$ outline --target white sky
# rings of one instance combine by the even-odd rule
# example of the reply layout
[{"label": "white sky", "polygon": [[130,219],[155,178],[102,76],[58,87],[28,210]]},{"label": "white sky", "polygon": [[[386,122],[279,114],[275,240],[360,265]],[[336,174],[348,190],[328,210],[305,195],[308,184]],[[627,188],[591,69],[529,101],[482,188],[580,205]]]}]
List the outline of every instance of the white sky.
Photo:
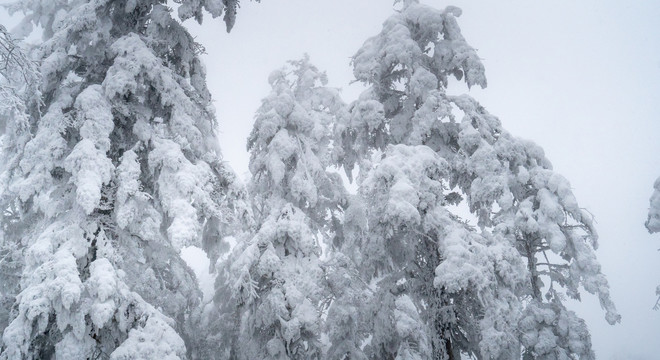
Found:
[{"label": "white sky", "polygon": [[[477,49],[485,64],[489,85],[485,90],[473,89],[470,93],[502,121],[506,129],[514,135],[533,140],[544,148],[555,169],[569,179],[579,203],[595,215],[600,236],[599,259],[610,282],[613,299],[623,317],[622,324],[609,327],[595,297],[586,294],[582,303],[573,307],[588,322],[598,359],[655,359],[660,357],[660,311],[653,311],[655,286],[660,284],[660,235],[649,235],[644,227],[653,182],[660,172],[660,95],[660,0],[638,0],[623,2],[599,0],[555,1],[506,0],[496,1],[456,0],[452,1],[426,0],[427,4],[440,8],[451,4],[464,9],[459,23],[468,42]],[[215,100],[225,158],[240,175],[247,171],[246,139],[251,129],[254,113],[263,97],[268,94],[267,75],[273,70],[307,52],[318,67],[327,71],[331,86],[343,87],[346,102],[355,99],[362,89],[358,84],[348,85],[352,78],[350,58],[367,38],[378,33],[382,23],[392,12],[392,0],[265,0],[260,4],[244,0],[232,34],[226,35],[222,21],[208,17],[201,27],[190,21],[186,23],[207,51],[206,62],[209,86]]]}]

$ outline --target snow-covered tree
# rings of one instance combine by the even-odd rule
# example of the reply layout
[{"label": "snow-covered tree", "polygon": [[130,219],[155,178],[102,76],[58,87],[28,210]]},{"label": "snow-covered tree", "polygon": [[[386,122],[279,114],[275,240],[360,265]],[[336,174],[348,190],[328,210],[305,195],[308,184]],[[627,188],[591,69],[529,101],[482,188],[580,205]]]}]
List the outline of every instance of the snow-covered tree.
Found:
[{"label": "snow-covered tree", "polygon": [[[647,229],[651,234],[660,232],[660,177],[654,182],[654,190],[650,198],[648,217],[645,225]],[[660,285],[656,287],[656,294],[658,298],[654,307],[655,311],[656,310],[660,309]]]},{"label": "snow-covered tree", "polygon": [[580,300],[580,288],[598,296],[609,324],[615,324],[620,318],[609,295],[609,286],[596,258],[597,236],[590,214],[579,207],[567,180],[553,171],[541,148],[530,142],[514,138],[502,128],[498,119],[489,114],[472,99],[461,97],[455,103],[464,113],[457,139],[462,151],[456,160],[455,184],[466,194],[468,206],[479,219],[479,224],[514,243],[527,265],[529,277],[525,299],[527,305],[519,325],[526,356],[533,358],[559,358],[574,355],[584,358],[593,358],[589,333],[584,321],[563,305],[565,297]]},{"label": "snow-covered tree", "polygon": [[[17,32],[23,37],[36,26],[43,31],[43,41],[27,56],[0,26],[0,297],[0,358],[63,358],[378,359],[457,359],[465,357],[504,359],[593,359],[587,324],[563,304],[566,297],[579,300],[582,289],[598,295],[610,324],[620,321],[596,257],[597,237],[590,215],[577,204],[567,180],[555,172],[539,147],[511,135],[471,96],[447,94],[452,79],[486,87],[485,71],[476,51],[464,40],[456,21],[461,11],[454,7],[438,10],[405,0],[376,37],[368,39],[353,58],[354,75],[369,88],[348,108],[306,56],[269,76],[272,91],[259,108],[248,145],[251,156],[250,207],[233,173],[222,164],[211,100],[199,55],[202,50],[172,13],[165,0],[25,0],[8,5],[10,11],[25,14]],[[178,254],[182,247],[201,246],[218,267],[214,303],[199,309],[200,293],[193,274]],[[223,16],[229,31],[234,24],[239,0],[176,0],[180,20]],[[358,168],[358,194],[347,195],[337,174],[327,170],[332,164],[342,165],[350,180]],[[245,225],[233,250],[220,262],[225,229]],[[646,228],[659,232],[658,190],[657,182]]]},{"label": "snow-covered tree", "polygon": [[[2,117],[12,131],[3,140],[0,206],[3,212],[2,251],[14,248],[20,252],[20,278],[8,325],[3,326],[1,358],[65,358],[162,359],[186,358],[192,339],[185,322],[201,297],[193,274],[178,254],[181,247],[192,245],[203,247],[212,255],[219,242],[218,228],[231,220],[232,212],[228,207],[237,191],[233,174],[222,163],[215,129],[216,123],[199,56],[201,48],[161,0],[28,0],[8,5],[11,12],[23,11],[25,17],[17,30],[25,36],[36,25],[43,30],[43,41],[34,51],[41,75],[38,91],[42,102],[31,105],[21,116]],[[202,8],[217,17],[229,3],[228,25],[233,23],[236,2],[219,0],[182,0],[178,15],[184,19],[194,15],[200,22]]]},{"label": "snow-covered tree", "polygon": [[[455,313],[435,323],[442,324],[426,337],[439,336],[445,352],[431,346],[434,357],[460,358],[460,351],[484,357],[519,357],[511,339],[517,332],[526,357],[544,358],[593,357],[589,334],[583,321],[562,304],[566,296],[579,300],[579,288],[598,295],[610,323],[618,322],[619,317],[609,297],[608,285],[595,256],[597,238],[589,213],[579,208],[566,180],[554,172],[538,145],[512,137],[502,127],[499,121],[468,95],[452,96],[445,91],[452,77],[472,85],[486,86],[484,69],[475,51],[465,41],[455,20],[461,11],[453,6],[440,11],[421,5],[416,0],[406,0],[400,12],[386,21],[380,34],[366,41],[352,60],[356,79],[370,86],[351,107],[351,118],[337,129],[337,140],[342,146],[336,153],[338,162],[349,172],[357,164],[362,175],[358,182],[369,205],[363,259],[382,286],[401,287],[400,293],[412,298],[422,319],[439,319],[428,315],[433,298]],[[381,352],[372,357],[395,356],[401,353],[390,339],[397,339],[396,334],[372,336],[371,345],[380,344]],[[476,216],[478,229],[462,226],[451,203],[463,206]],[[426,278],[420,273],[385,283],[382,268],[393,274],[410,272],[413,265],[426,271]],[[369,153],[381,154],[381,160],[369,161]],[[424,339],[417,339],[415,349],[420,350]],[[380,318],[391,320],[397,316],[389,315]],[[415,286],[413,280],[426,279]],[[509,309],[503,315],[498,309]]]},{"label": "snow-covered tree", "polygon": [[239,241],[216,284],[216,303],[220,306],[219,315],[228,326],[224,331],[227,341],[220,353],[229,358],[248,359],[319,359],[324,355],[320,337],[323,332],[321,315],[324,305],[330,296],[325,280],[324,267],[320,259],[322,247],[328,246],[333,232],[331,219],[344,201],[345,196],[339,175],[326,171],[330,163],[331,124],[344,114],[344,105],[335,89],[326,87],[326,77],[305,58],[290,63],[290,67],[273,72],[268,78],[273,90],[263,101],[257,113],[254,127],[248,141],[252,179],[249,186],[250,195],[253,199],[256,228]]},{"label": "snow-covered tree", "polygon": [[[235,23],[238,9],[240,6],[240,0],[172,0],[179,5],[178,12],[179,17],[182,21],[193,17],[197,22],[201,24],[203,19],[204,11],[210,13],[213,18],[223,16],[223,20],[226,25],[227,32],[230,32]],[[260,0],[255,0],[256,2],[260,2]]]},{"label": "snow-covered tree", "polygon": [[398,144],[390,146],[367,170],[363,161],[361,171],[368,171],[365,179],[360,182],[360,192],[364,200],[364,213],[347,210],[345,222],[366,218],[363,224],[360,251],[356,256],[364,280],[372,283],[373,289],[359,310],[362,315],[362,337],[358,338],[358,342],[369,340],[364,352],[368,358],[458,358],[461,352],[497,358],[515,355],[515,320],[520,309],[516,291],[524,279],[525,270],[514,248],[501,238],[485,232],[479,234],[448,211],[447,193],[448,163],[427,146]]},{"label": "snow-covered tree", "polygon": [[[0,157],[3,161],[0,165],[0,197],[6,187],[6,173],[1,169],[12,166],[18,159],[18,151],[29,139],[29,129],[31,125],[31,119],[30,112],[37,111],[40,104],[40,98],[38,90],[39,75],[36,70],[36,66],[28,57],[18,41],[14,39],[6,29],[0,24]],[[4,240],[4,233],[20,218],[14,203],[6,203],[7,208],[0,209],[2,213],[0,219],[0,329],[4,329],[8,323],[13,302],[18,292],[22,261],[21,250],[17,244]]]},{"label": "snow-covered tree", "polygon": [[401,11],[385,22],[381,34],[366,41],[353,59],[355,77],[371,86],[351,107],[351,118],[337,127],[338,141],[343,146],[336,151],[337,160],[349,173],[355,164],[360,165],[359,192],[363,199],[363,212],[347,210],[345,223],[359,223],[358,218],[366,217],[361,226],[353,227],[346,236],[360,243],[353,252],[366,280],[376,283],[371,307],[362,311],[372,317],[365,326],[370,337],[365,352],[369,358],[459,358],[461,353],[494,358],[516,357],[515,328],[521,305],[517,295],[524,279],[525,269],[514,247],[504,238],[485,231],[477,232],[448,210],[460,197],[448,191],[453,173],[449,146],[441,143],[450,123],[441,115],[450,113],[451,106],[443,90],[450,74],[465,76],[468,85],[485,84],[483,70],[474,50],[465,43],[456,24],[457,9],[436,10],[408,0]]}]

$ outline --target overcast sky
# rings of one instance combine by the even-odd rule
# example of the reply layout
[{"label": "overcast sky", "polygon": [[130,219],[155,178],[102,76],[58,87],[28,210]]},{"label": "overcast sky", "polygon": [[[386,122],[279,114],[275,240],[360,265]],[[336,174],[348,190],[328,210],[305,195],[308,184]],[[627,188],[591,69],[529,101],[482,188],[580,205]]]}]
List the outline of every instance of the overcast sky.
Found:
[{"label": "overcast sky", "polygon": [[[655,286],[660,284],[660,235],[649,235],[644,227],[653,182],[660,174],[660,43],[660,1],[555,0],[551,1],[509,0],[492,1],[460,0],[452,1],[426,0],[438,8],[454,4],[464,9],[459,23],[468,42],[479,51],[485,65],[489,86],[486,90],[472,89],[469,93],[500,118],[505,128],[514,135],[533,140],[544,148],[555,169],[569,179],[579,203],[595,216],[600,237],[599,259],[610,282],[613,299],[623,317],[622,324],[609,327],[595,297],[586,294],[582,303],[572,307],[587,320],[598,359],[656,359],[660,357],[660,311],[653,311]],[[254,112],[268,92],[267,75],[290,59],[299,59],[306,51],[318,67],[327,71],[331,86],[342,87],[345,101],[353,101],[362,89],[358,84],[348,85],[352,78],[350,58],[367,38],[378,33],[382,23],[392,12],[392,0],[265,0],[260,4],[244,0],[232,33],[227,35],[222,22],[208,18],[201,28],[191,21],[186,23],[205,48],[209,87],[215,99],[225,160],[241,175],[247,172],[246,139],[251,129]],[[456,88],[451,92],[462,92],[468,89]],[[7,19],[3,13],[0,23]]]}]

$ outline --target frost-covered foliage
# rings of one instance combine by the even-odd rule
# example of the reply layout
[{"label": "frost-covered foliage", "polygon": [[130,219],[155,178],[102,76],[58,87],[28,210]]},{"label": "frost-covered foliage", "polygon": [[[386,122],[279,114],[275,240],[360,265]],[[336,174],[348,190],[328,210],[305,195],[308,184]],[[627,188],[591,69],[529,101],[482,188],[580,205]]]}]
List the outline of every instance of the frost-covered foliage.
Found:
[{"label": "frost-covered foliage", "polygon": [[[517,347],[511,340],[517,336],[526,356],[542,358],[593,357],[589,335],[583,321],[565,308],[562,302],[565,297],[580,299],[580,288],[598,295],[609,323],[619,322],[619,317],[609,296],[608,284],[595,257],[597,236],[588,213],[579,208],[567,181],[554,172],[539,146],[509,135],[497,120],[468,95],[452,96],[445,93],[451,76],[465,80],[468,86],[486,85],[483,67],[474,49],[465,42],[456,23],[460,10],[451,6],[440,12],[412,0],[403,2],[403,9],[386,21],[380,34],[366,41],[353,59],[354,73],[357,79],[370,86],[350,108],[350,117],[336,127],[336,140],[342,146],[335,151],[336,161],[350,173],[355,165],[360,165],[360,192],[367,206],[363,206],[367,221],[357,221],[347,208],[345,223],[364,242],[359,248],[358,260],[380,287],[399,288],[388,293],[412,298],[429,338],[413,340],[418,357],[424,357],[424,351],[432,351],[435,357],[460,358],[461,352],[489,358],[517,358]],[[376,346],[372,357],[394,357],[401,353],[393,328],[381,323],[366,349]],[[464,225],[453,212],[453,204],[467,207],[478,219],[478,230]],[[375,319],[395,319],[395,306],[377,308]],[[370,154],[377,154],[382,159],[370,160]],[[530,329],[521,335],[515,328]],[[445,316],[429,316],[429,311]],[[383,335],[382,328],[391,329]]]},{"label": "frost-covered foliage", "polygon": [[660,177],[654,182],[654,191],[650,199],[650,204],[649,209],[648,218],[645,224],[649,232],[652,233],[660,232]]},{"label": "frost-covered foliage", "polygon": [[517,353],[515,327],[521,308],[518,292],[524,280],[525,269],[514,247],[503,237],[471,228],[448,210],[459,196],[448,189],[453,175],[449,146],[440,147],[449,124],[442,115],[451,113],[451,105],[443,91],[450,75],[461,79],[464,75],[468,85],[486,85],[482,67],[475,52],[462,38],[455,19],[460,12],[455,7],[440,11],[412,2],[406,2],[401,12],[386,21],[380,34],[368,40],[353,58],[355,77],[371,86],[351,107],[350,117],[335,130],[342,145],[334,154],[349,173],[355,164],[360,165],[359,191],[362,199],[353,201],[345,213],[346,253],[352,254],[364,279],[376,285],[368,306],[362,308],[366,338],[356,340],[368,342],[363,352],[370,358],[459,358],[461,353],[494,358],[510,357]]},{"label": "frost-covered foliage", "polygon": [[353,234],[354,238],[362,241],[359,245],[350,244],[344,251],[353,255],[364,280],[372,282],[374,289],[359,309],[363,320],[363,337],[356,340],[369,342],[363,350],[368,358],[440,358],[460,356],[461,352],[495,358],[503,358],[515,353],[515,323],[521,306],[516,294],[524,279],[525,269],[515,249],[502,238],[486,232],[478,233],[447,210],[449,164],[427,145],[389,145],[384,154],[367,166],[364,161],[360,170],[368,172],[359,185],[363,212],[347,210],[345,223],[366,217],[365,228],[357,229],[362,235]]},{"label": "frost-covered foliage", "polygon": [[[645,224],[647,229],[651,234],[655,233],[660,232],[660,177],[654,182],[654,191],[651,196],[649,209],[648,216],[647,220]],[[656,310],[660,309],[660,284],[656,289],[656,295],[659,297],[654,308]]]},{"label": "frost-covered foliage", "polygon": [[[590,214],[579,207],[567,180],[555,172],[539,147],[533,143],[515,138],[503,129],[498,119],[488,113],[474,100],[464,95],[452,99],[452,103],[464,114],[455,131],[451,136],[459,147],[453,163],[455,167],[452,183],[466,196],[466,203],[478,219],[479,226],[507,239],[514,244],[527,264],[529,278],[525,295],[527,302],[526,315],[549,308],[558,316],[571,313],[563,307],[565,297],[580,300],[580,288],[598,296],[610,325],[618,322],[620,318],[609,296],[609,287],[596,258],[597,237]],[[536,349],[536,345],[546,342],[558,343],[548,358],[562,357],[576,354],[584,358],[593,357],[588,331],[585,325],[575,326],[571,333],[561,330],[559,322],[544,322],[539,320],[537,326],[550,328],[529,343],[523,334],[522,342],[528,356],[539,357],[545,352]],[[544,318],[541,314],[525,320]],[[572,314],[573,323],[580,321]],[[569,345],[577,341],[581,346]]]},{"label": "frost-covered foliage", "polygon": [[[38,108],[40,104],[40,94],[38,90],[39,76],[35,63],[29,59],[20,42],[14,39],[4,27],[0,25],[0,199],[4,198],[8,180],[6,169],[16,165],[20,159],[21,149],[30,138],[29,133],[30,128],[38,117]],[[22,269],[22,257],[20,245],[10,241],[6,241],[5,233],[11,230],[20,217],[19,209],[14,202],[1,202],[5,207],[1,208],[0,223],[0,329],[4,329],[8,323],[14,299],[19,290],[19,282]]]},{"label": "frost-covered foliage", "polygon": [[[172,0],[176,3],[180,4],[178,11],[179,18],[183,20],[193,18],[201,24],[203,18],[204,10],[211,14],[214,19],[224,14],[223,19],[225,21],[227,32],[230,32],[234,25],[236,20],[237,11],[240,6],[240,0]],[[258,2],[261,0],[255,0]]]},{"label": "frost-covered foliage", "polygon": [[12,36],[4,26],[0,25],[0,134],[3,138],[2,144],[3,152],[12,152],[26,139],[27,129],[31,126],[29,118],[33,115],[38,118],[34,113],[40,103],[39,76],[37,66],[28,56],[21,43]]},{"label": "frost-covered foliage", "polygon": [[[538,145],[510,136],[499,121],[468,95],[448,95],[446,89],[453,80],[486,87],[484,68],[476,52],[464,39],[456,22],[460,9],[437,10],[413,0],[398,1],[401,7],[353,57],[354,76],[369,88],[348,107],[343,103],[337,90],[327,87],[327,78],[305,57],[270,75],[271,91],[258,110],[248,144],[250,167],[249,201],[231,171],[222,164],[212,104],[199,54],[202,50],[162,0],[25,0],[8,6],[25,14],[19,29],[25,36],[35,25],[43,30],[43,43],[33,50],[38,69],[0,26],[0,232],[1,358],[205,359],[503,359],[593,359],[587,324],[564,306],[565,298],[579,299],[582,290],[598,295],[610,324],[620,321],[595,255],[597,237],[590,215],[579,207],[567,180],[554,171]],[[201,307],[195,277],[178,254],[187,245],[205,249],[217,274],[214,302]],[[239,0],[176,0],[180,20],[223,16],[229,30],[234,24]],[[358,168],[357,194],[348,195],[332,165],[342,166],[350,180]],[[657,182],[647,226],[650,232],[660,231],[658,210]],[[225,233],[237,229],[237,245],[222,259]],[[471,226],[462,208],[478,221]]]},{"label": "frost-covered foliage", "polygon": [[345,198],[340,177],[325,170],[330,164],[331,124],[344,114],[344,105],[335,89],[326,87],[325,74],[320,72],[306,58],[290,63],[290,67],[273,72],[269,78],[273,91],[263,101],[257,113],[254,128],[248,140],[252,178],[249,189],[254,202],[256,229],[241,239],[228,260],[216,283],[216,302],[220,319],[225,322],[224,341],[217,353],[221,358],[256,359],[319,359],[324,355],[320,337],[323,331],[321,313],[329,294],[325,280],[324,267],[320,259],[322,242],[327,246],[333,233],[332,220]]},{"label": "frost-covered foliage", "polygon": [[268,78],[273,90],[270,95],[264,99],[256,115],[254,127],[248,139],[248,149],[250,153],[250,170],[253,176],[250,186],[250,194],[257,199],[258,204],[257,216],[268,216],[273,207],[279,208],[281,204],[272,202],[278,199],[291,203],[297,207],[303,209],[318,225],[323,225],[328,211],[332,212],[341,202],[344,196],[341,180],[338,174],[325,171],[331,163],[331,151],[330,146],[332,135],[331,126],[340,119],[346,117],[345,105],[339,95],[338,90],[325,86],[327,82],[326,75],[314,67],[306,55],[302,60],[290,62],[290,69],[275,70]]},{"label": "frost-covered foliage", "polygon": [[226,340],[228,348],[222,352],[228,354],[228,358],[249,359],[319,359],[322,354],[320,341],[321,323],[319,306],[325,295],[323,272],[319,258],[320,250],[317,236],[311,230],[312,225],[303,210],[288,203],[267,217],[256,234],[237,246],[233,258],[224,273],[226,281],[220,283],[217,292],[218,303],[224,311],[232,312],[235,320],[227,324],[223,337],[229,337],[233,329],[235,336]]},{"label": "frost-covered foliage", "polygon": [[[3,320],[1,358],[105,358],[122,359],[185,358],[193,343],[188,318],[201,297],[193,274],[178,254],[182,246],[203,246],[212,257],[217,255],[222,225],[233,221],[234,211],[229,208],[241,194],[233,175],[222,163],[215,130],[214,113],[205,83],[205,70],[198,57],[200,47],[160,0],[108,0],[74,1],[28,0],[8,5],[10,11],[26,14],[19,29],[25,36],[35,25],[43,28],[43,42],[33,51],[41,76],[36,89],[42,101],[13,109],[17,116],[3,116],[8,136],[3,138],[0,207],[3,211],[2,253],[21,254],[18,285],[8,324]],[[192,11],[213,8],[216,15],[226,1],[182,1]]]}]

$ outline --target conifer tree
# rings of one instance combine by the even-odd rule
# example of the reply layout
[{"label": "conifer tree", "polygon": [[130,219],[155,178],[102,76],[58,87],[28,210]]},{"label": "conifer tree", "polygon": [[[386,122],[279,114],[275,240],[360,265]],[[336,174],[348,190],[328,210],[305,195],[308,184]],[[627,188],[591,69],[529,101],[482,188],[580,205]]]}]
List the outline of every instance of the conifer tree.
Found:
[{"label": "conifer tree", "polygon": [[304,57],[301,61],[290,62],[290,67],[273,72],[268,78],[273,90],[263,101],[257,113],[255,124],[248,140],[252,178],[248,189],[254,202],[255,229],[241,240],[226,263],[216,284],[216,303],[220,306],[219,317],[229,326],[222,331],[228,341],[219,352],[228,358],[247,359],[321,359],[324,354],[320,340],[324,330],[321,316],[325,303],[330,296],[326,283],[324,266],[320,258],[322,247],[329,245],[329,239],[333,232],[331,219],[338,210],[345,196],[339,175],[325,171],[330,163],[331,124],[344,114],[344,105],[335,89],[326,87],[326,77]]},{"label": "conifer tree", "polygon": [[[450,96],[446,90],[452,78],[464,79],[468,86],[486,86],[483,66],[476,53],[465,41],[456,22],[461,10],[451,7],[439,11],[410,0],[403,2],[403,9],[386,21],[380,34],[366,41],[353,59],[355,78],[371,87],[351,106],[351,120],[337,128],[337,141],[343,145],[337,152],[337,161],[349,171],[358,163],[362,179],[357,182],[372,208],[367,210],[367,244],[362,246],[373,277],[380,279],[381,287],[400,288],[401,294],[419,296],[417,308],[423,319],[437,319],[424,313],[434,298],[454,313],[439,321],[427,338],[439,335],[439,346],[430,346],[433,358],[459,358],[461,352],[488,358],[519,358],[517,346],[506,346],[517,335],[526,357],[544,358],[593,357],[589,334],[583,321],[564,307],[563,297],[580,298],[580,288],[598,295],[610,324],[620,320],[610,299],[607,281],[601,272],[594,253],[597,237],[589,214],[579,208],[565,179],[554,172],[539,146],[513,137],[504,130],[499,121],[468,95]],[[409,280],[424,278],[418,274],[385,283],[380,268],[405,273],[419,256],[415,252],[426,255],[420,263],[428,267],[434,287],[427,289],[417,287]],[[465,205],[477,219],[478,229],[463,226],[451,209],[452,204]],[[389,339],[396,339],[395,334],[384,334],[377,357],[395,356],[401,352]],[[422,159],[422,153],[428,160],[414,167],[412,158]],[[382,154],[382,160],[369,161],[370,153]],[[425,219],[431,211],[447,214]],[[424,339],[417,339],[415,348],[420,350]],[[497,317],[498,309],[507,309],[507,313]],[[468,268],[474,275],[461,273]]]},{"label": "conifer tree", "polygon": [[[10,129],[3,141],[0,207],[11,215],[3,218],[2,252],[15,248],[21,254],[17,294],[7,326],[3,326],[1,358],[111,358],[115,359],[156,358],[186,358],[191,339],[185,323],[200,299],[194,275],[178,254],[182,247],[192,245],[203,247],[211,254],[217,245],[219,224],[231,221],[232,211],[227,208],[237,190],[232,172],[222,164],[215,128],[216,124],[199,55],[202,49],[171,14],[171,10],[161,0],[77,1],[26,0],[9,5],[9,10],[26,14],[19,28],[25,35],[36,25],[43,29],[43,41],[34,51],[41,75],[38,91],[41,101],[28,103],[25,110],[8,119]],[[215,16],[222,14],[226,0],[182,0],[179,15],[184,19],[194,15],[200,22],[203,8]],[[233,23],[236,2],[232,2],[225,18],[229,26]]]},{"label": "conifer tree", "polygon": [[[485,231],[477,232],[447,209],[457,201],[457,194],[447,191],[453,175],[447,145],[442,144],[444,129],[452,125],[439,119],[451,109],[444,90],[450,74],[465,75],[467,85],[484,84],[483,69],[474,50],[464,42],[455,20],[459,10],[454,8],[440,11],[410,1],[404,3],[403,9],[384,23],[382,33],[366,41],[353,59],[355,77],[371,86],[351,107],[351,118],[337,127],[338,141],[343,145],[336,153],[337,159],[349,172],[356,163],[360,166],[359,190],[365,203],[363,214],[348,215],[344,222],[356,222],[354,217],[367,217],[363,227],[353,229],[363,234],[357,260],[367,281],[378,281],[371,308],[363,310],[373,318],[365,325],[371,338],[365,352],[369,358],[459,358],[461,353],[494,358],[516,357],[515,326],[521,305],[517,296],[525,271],[514,247],[503,238]],[[370,159],[371,152],[378,157]]]},{"label": "conifer tree", "polygon": [[[597,237],[590,214],[579,207],[567,180],[553,171],[540,146],[511,136],[496,118],[468,95],[449,95],[446,90],[454,80],[486,87],[484,68],[476,52],[464,39],[456,22],[461,10],[452,6],[440,11],[411,0],[399,0],[401,9],[384,23],[381,33],[367,40],[353,58],[354,76],[369,88],[348,107],[307,56],[268,77],[273,90],[263,101],[248,141],[252,177],[248,187],[250,203],[232,172],[222,163],[211,100],[199,54],[204,50],[173,15],[165,0],[26,0],[9,5],[10,11],[25,13],[18,31],[26,36],[35,26],[43,29],[43,42],[31,51],[35,64],[0,25],[0,302],[0,359],[39,358],[370,359],[541,359],[594,358],[586,323],[564,305],[566,297],[579,300],[583,290],[597,295],[611,325],[620,321],[595,255]],[[217,273],[214,303],[200,308],[200,293],[194,275],[178,254],[181,248],[192,245],[205,249]],[[228,32],[233,27],[240,0],[176,0],[180,20],[224,16]],[[650,232],[660,231],[659,188],[657,181],[646,226]],[[357,194],[347,194],[338,175],[327,168],[342,165],[349,180],[357,168]],[[220,262],[226,231],[242,227],[237,246]]]},{"label": "conifer tree", "polygon": [[[20,42],[13,38],[6,28],[0,25],[0,72],[0,158],[5,161],[0,165],[0,169],[11,166],[20,158],[17,150],[29,140],[30,112],[37,110],[40,104],[40,98],[38,90],[39,77],[35,63],[29,60]],[[9,321],[12,305],[19,290],[19,286],[22,258],[20,247],[16,244],[5,240],[5,234],[19,218],[18,209],[10,204],[2,210],[0,222],[0,329],[4,329]],[[5,191],[6,173],[0,170],[0,198]]]}]

